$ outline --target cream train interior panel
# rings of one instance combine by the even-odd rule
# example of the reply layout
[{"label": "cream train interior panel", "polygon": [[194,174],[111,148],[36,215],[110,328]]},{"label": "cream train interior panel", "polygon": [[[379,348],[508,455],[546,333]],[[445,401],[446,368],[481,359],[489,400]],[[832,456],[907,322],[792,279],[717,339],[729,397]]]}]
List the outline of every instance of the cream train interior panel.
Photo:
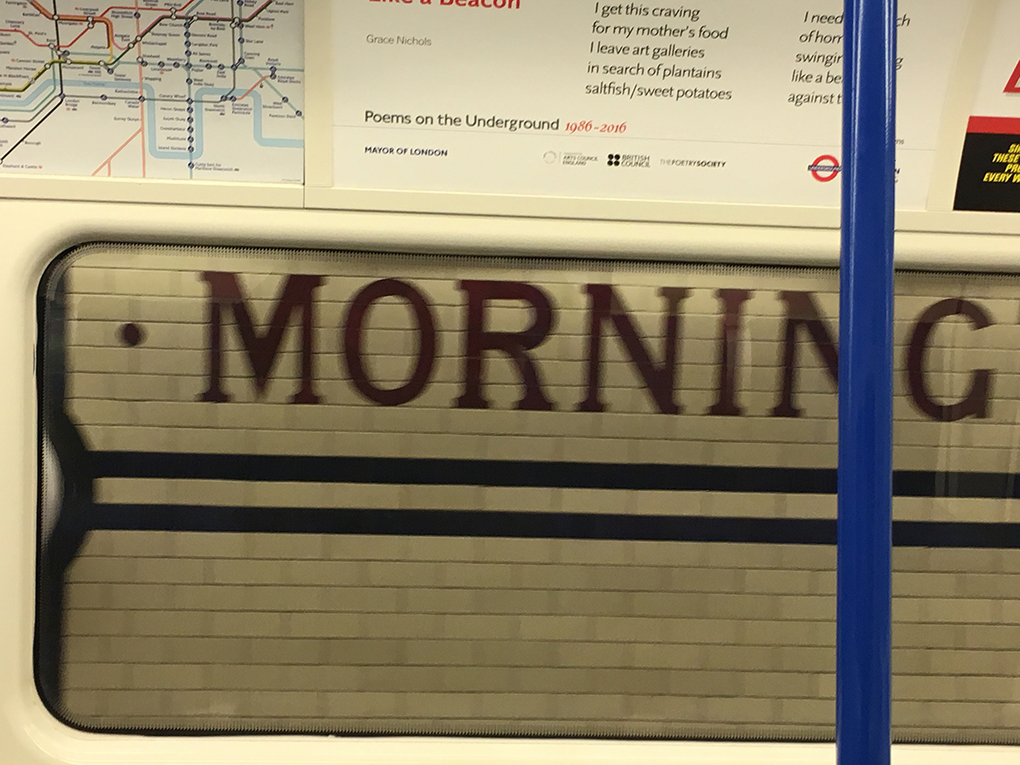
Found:
[{"label": "cream train interior panel", "polygon": [[[371,3],[366,0],[149,0],[109,7],[11,0],[0,7],[0,484],[0,573],[5,613],[0,628],[0,749],[5,763],[520,763],[679,762],[692,765],[831,765],[833,747],[838,226],[840,3],[534,3]],[[900,7],[895,426],[893,709],[895,765],[1016,762],[1020,544],[1016,513],[1020,227],[1016,212],[1017,0],[902,2]],[[627,27],[679,38],[630,42]]]}]

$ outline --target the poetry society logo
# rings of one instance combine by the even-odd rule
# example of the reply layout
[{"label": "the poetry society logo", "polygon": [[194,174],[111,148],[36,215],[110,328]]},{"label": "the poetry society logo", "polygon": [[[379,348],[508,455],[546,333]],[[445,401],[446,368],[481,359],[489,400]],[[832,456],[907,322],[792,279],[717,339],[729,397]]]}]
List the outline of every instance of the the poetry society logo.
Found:
[{"label": "the poetry society logo", "polygon": [[650,168],[650,155],[622,154],[609,154],[608,157],[607,165],[611,167],[638,168]]}]

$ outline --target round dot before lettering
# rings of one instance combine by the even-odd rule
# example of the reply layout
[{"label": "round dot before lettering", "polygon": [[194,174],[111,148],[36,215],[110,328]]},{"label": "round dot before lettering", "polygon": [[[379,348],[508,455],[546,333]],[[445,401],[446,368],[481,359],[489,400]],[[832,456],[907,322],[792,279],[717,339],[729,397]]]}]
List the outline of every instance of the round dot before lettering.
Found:
[{"label": "round dot before lettering", "polygon": [[119,334],[120,339],[123,344],[130,347],[135,347],[142,343],[144,339],[144,333],[141,327],[134,323],[126,323],[120,327]]}]

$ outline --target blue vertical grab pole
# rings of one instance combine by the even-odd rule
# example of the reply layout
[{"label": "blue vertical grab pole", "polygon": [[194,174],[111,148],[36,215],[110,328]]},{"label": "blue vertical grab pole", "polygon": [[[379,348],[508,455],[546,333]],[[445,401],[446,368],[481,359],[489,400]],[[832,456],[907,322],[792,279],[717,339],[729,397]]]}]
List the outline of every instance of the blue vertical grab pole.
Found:
[{"label": "blue vertical grab pole", "polygon": [[891,750],[891,584],[893,235],[894,231],[896,0],[845,0],[845,37],[843,127],[842,236],[840,279],[840,324],[837,567],[837,671],[836,736],[838,765],[890,765]]}]

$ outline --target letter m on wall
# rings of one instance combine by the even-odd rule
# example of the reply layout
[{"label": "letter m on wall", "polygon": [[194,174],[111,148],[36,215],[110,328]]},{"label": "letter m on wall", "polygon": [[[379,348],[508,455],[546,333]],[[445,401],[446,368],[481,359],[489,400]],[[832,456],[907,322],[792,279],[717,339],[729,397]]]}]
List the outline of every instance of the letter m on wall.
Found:
[{"label": "letter m on wall", "polygon": [[211,402],[227,402],[232,399],[223,386],[223,325],[227,315],[231,316],[240,336],[241,342],[258,398],[263,397],[278,357],[284,337],[296,311],[300,313],[300,387],[291,399],[291,403],[318,404],[321,398],[314,392],[314,292],[323,282],[323,277],[310,275],[289,275],[283,285],[265,329],[256,326],[237,274],[228,272],[203,272],[200,278],[209,285],[208,321],[208,388],[199,396],[199,400]]}]

